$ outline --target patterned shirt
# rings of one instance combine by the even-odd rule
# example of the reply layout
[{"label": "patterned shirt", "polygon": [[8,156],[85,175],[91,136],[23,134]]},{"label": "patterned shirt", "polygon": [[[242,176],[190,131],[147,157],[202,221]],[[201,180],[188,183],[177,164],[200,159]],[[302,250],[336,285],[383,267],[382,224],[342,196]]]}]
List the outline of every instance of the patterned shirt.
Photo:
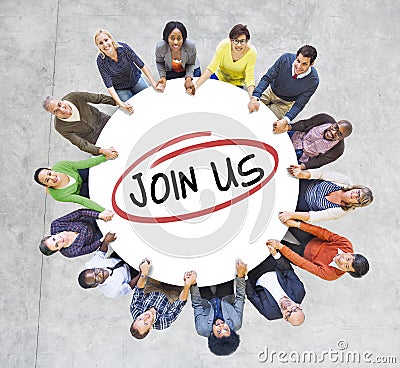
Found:
[{"label": "patterned shirt", "polygon": [[51,234],[53,235],[65,231],[70,231],[78,233],[77,237],[69,247],[60,249],[60,253],[65,256],[71,258],[91,253],[100,247],[101,243],[102,234],[96,222],[99,213],[96,211],[85,209],[79,209],[55,220],[51,224]]},{"label": "patterned shirt", "polygon": [[343,189],[342,187],[335,184],[331,182],[322,180],[313,180],[307,189],[305,195],[305,199],[309,207],[309,211],[318,211],[323,210],[329,208],[340,207],[340,204],[333,203],[326,199],[325,196],[335,191]]},{"label": "patterned shirt", "polygon": [[179,299],[171,304],[169,302],[166,296],[160,292],[152,292],[144,295],[144,288],[139,289],[136,285],[133,290],[133,298],[130,307],[130,311],[134,320],[141,314],[153,307],[156,309],[156,318],[153,325],[154,329],[160,330],[168,328],[175,321],[182,310],[186,302]]},{"label": "patterned shirt", "polygon": [[98,55],[97,60],[98,69],[107,88],[114,87],[116,90],[129,89],[135,86],[141,75],[141,69],[145,66],[144,62],[139,57],[126,43],[118,42],[121,47],[117,47],[118,61],[116,62],[106,55],[103,59],[101,54]]},{"label": "patterned shirt", "polygon": [[307,132],[295,131],[291,138],[292,143],[295,149],[299,149],[303,150],[303,155],[299,158],[299,162],[302,163],[308,162],[309,159],[325,153],[335,146],[339,141],[337,140],[332,141],[324,138],[324,133],[326,129],[330,127],[331,124],[323,124],[318,126],[314,127]]}]

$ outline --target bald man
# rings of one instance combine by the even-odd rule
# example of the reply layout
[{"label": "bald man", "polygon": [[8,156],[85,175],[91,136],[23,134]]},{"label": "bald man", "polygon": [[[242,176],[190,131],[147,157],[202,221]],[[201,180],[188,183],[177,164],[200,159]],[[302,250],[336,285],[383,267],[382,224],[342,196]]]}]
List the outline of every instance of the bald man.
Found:
[{"label": "bald man", "polygon": [[352,126],[350,122],[346,120],[341,120],[337,122],[333,117],[327,114],[318,114],[308,119],[301,120],[293,124],[289,124],[285,121],[278,121],[273,124],[273,130],[276,134],[288,132],[296,152],[298,162],[303,169],[308,169],[319,168],[338,159],[344,153],[344,139],[350,135],[352,131]]}]

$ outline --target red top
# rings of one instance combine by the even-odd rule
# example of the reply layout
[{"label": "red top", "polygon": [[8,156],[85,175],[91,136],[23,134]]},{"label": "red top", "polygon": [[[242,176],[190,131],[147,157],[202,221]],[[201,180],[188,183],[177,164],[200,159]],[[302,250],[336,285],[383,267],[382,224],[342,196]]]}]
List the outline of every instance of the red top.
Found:
[{"label": "red top", "polygon": [[333,233],[326,229],[306,223],[301,223],[300,229],[309,233],[317,237],[309,241],[306,246],[304,252],[304,257],[302,257],[284,245],[280,250],[283,255],[294,264],[303,269],[325,280],[332,281],[342,276],[346,272],[329,265],[337,254],[339,249],[346,253],[353,253],[353,248],[351,242],[346,238],[337,234]]}]

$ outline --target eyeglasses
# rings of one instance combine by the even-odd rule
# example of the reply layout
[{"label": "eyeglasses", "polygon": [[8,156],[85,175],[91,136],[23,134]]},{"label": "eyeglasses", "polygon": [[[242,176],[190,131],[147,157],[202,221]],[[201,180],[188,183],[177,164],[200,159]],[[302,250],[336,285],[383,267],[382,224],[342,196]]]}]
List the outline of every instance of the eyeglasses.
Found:
[{"label": "eyeglasses", "polygon": [[331,125],[330,130],[334,133],[335,137],[339,138],[340,139],[344,138],[343,137],[343,135],[341,131],[340,130],[339,124],[337,123],[335,123]]},{"label": "eyeglasses", "polygon": [[243,39],[232,39],[231,41],[236,45],[245,45],[247,43],[247,39],[245,38]]},{"label": "eyeglasses", "polygon": [[298,310],[302,310],[302,308],[303,307],[295,305],[297,306],[293,306],[286,312],[285,312],[284,316],[283,316],[286,321],[288,321],[288,320],[292,314],[293,312],[297,312]]},{"label": "eyeglasses", "polygon": [[358,189],[357,191],[357,195],[356,200],[357,198],[357,203],[360,204],[362,203],[361,193],[361,189]]}]

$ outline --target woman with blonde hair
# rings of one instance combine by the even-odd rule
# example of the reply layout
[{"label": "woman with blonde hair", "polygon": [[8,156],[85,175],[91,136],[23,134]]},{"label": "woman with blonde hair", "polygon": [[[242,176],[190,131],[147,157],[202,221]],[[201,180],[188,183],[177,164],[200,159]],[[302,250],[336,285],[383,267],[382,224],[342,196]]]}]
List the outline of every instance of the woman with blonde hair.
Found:
[{"label": "woman with blonde hair", "polygon": [[343,217],[355,208],[368,206],[373,200],[373,196],[370,188],[360,185],[354,185],[350,178],[345,175],[336,172],[317,169],[301,170],[300,165],[291,165],[288,169],[289,174],[296,178],[301,179],[297,206],[295,212],[280,212],[279,219],[284,223],[289,220],[297,220],[314,223],[320,221],[337,219]]},{"label": "woman with blonde hair", "polygon": [[99,29],[94,35],[94,41],[99,51],[97,62],[98,68],[105,85],[116,104],[129,113],[133,113],[133,109],[132,105],[126,102],[130,98],[144,89],[149,87],[142,77],[141,72],[145,74],[153,88],[156,90],[156,83],[153,78],[149,69],[135,52],[128,44],[121,42],[116,42],[110,32],[104,29]]}]

